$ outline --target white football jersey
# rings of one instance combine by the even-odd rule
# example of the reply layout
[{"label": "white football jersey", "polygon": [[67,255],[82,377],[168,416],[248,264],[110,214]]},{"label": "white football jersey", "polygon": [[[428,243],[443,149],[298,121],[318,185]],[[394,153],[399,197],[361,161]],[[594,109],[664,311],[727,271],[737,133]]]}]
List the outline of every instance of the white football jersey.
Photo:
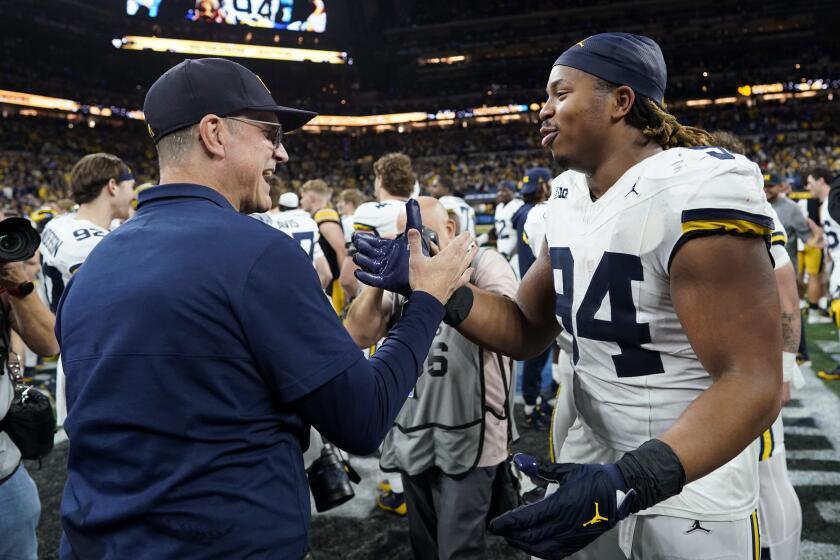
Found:
[{"label": "white football jersey", "polygon": [[295,209],[277,213],[270,212],[250,214],[254,218],[280,230],[299,242],[302,248],[313,261],[323,254],[318,241],[320,236],[318,226],[309,213],[301,209]]},{"label": "white football jersey", "polygon": [[[556,293],[555,314],[565,330],[574,336],[575,404],[581,420],[589,427],[598,444],[620,451],[629,451],[670,428],[687,407],[713,383],[692,348],[671,302],[669,270],[672,258],[684,242],[701,235],[725,232],[761,236],[769,241],[773,226],[769,205],[763,191],[763,177],[757,166],[745,158],[718,148],[703,147],[698,149],[676,148],[663,151],[631,167],[599,200],[591,201],[585,174],[569,170],[555,180],[545,219]],[[758,504],[757,441],[726,465],[685,487],[683,492],[641,513],[693,518],[702,513],[705,520],[733,520],[747,518]]]},{"label": "white football jersey", "polygon": [[455,215],[457,218],[459,226],[458,232],[468,231],[475,237],[475,210],[462,198],[454,196],[443,196],[438,199],[448,212]]},{"label": "white football jersey", "polygon": [[73,275],[94,248],[109,231],[89,221],[76,219],[76,212],[62,216],[56,217],[47,224],[42,234],[40,248],[42,281],[38,283],[42,291],[42,296],[53,311],[55,311],[65,287]]},{"label": "white football jersey", "polygon": [[771,240],[770,253],[773,259],[775,271],[781,268],[786,264],[791,262],[789,254],[785,247],[788,239],[783,225],[777,213],[772,206],[769,206],[770,213],[773,220],[773,230],[771,236]]},{"label": "white football jersey", "polygon": [[370,232],[377,233],[379,236],[399,233],[396,227],[396,221],[399,214],[405,207],[405,201],[392,199],[379,202],[367,202],[360,205],[356,210],[353,216],[353,231]]},{"label": "white football jersey", "polygon": [[828,198],[820,204],[820,216],[825,237],[826,251],[834,266],[840,266],[840,225],[831,216],[828,211]]},{"label": "white football jersey", "polygon": [[539,256],[545,241],[545,213],[548,205],[546,201],[532,207],[527,216],[523,227],[524,229],[525,240],[536,258]]},{"label": "white football jersey", "polygon": [[341,224],[345,239],[345,243],[349,245],[352,241],[352,235],[354,231],[353,226],[353,215],[341,215]]},{"label": "white football jersey", "polygon": [[[41,263],[38,286],[43,300],[47,302],[51,310],[55,312],[67,284],[95,247],[109,231],[87,220],[78,220],[76,212],[53,218],[46,226],[42,234],[40,247]],[[62,425],[67,415],[66,410],[65,378],[60,357],[57,364],[56,395],[56,412],[58,424]]]},{"label": "white football jersey", "polygon": [[324,255],[318,242],[320,235],[318,226],[309,213],[301,209],[294,209],[292,210],[284,211],[274,215],[276,227],[299,242],[304,251],[309,255],[312,260]]},{"label": "white football jersey", "polygon": [[505,204],[500,203],[496,205],[494,220],[494,225],[497,242],[497,250],[504,255],[508,256],[516,249],[516,230],[512,222],[512,218],[515,213],[524,203],[521,199],[513,199]]}]

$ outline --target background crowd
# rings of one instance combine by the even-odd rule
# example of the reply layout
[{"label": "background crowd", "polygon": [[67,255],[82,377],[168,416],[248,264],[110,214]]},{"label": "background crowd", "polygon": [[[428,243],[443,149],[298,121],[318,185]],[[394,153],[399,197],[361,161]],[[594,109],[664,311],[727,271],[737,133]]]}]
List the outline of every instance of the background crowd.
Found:
[{"label": "background crowd", "polygon": [[[321,178],[337,191],[353,187],[369,197],[373,190],[373,162],[386,152],[399,151],[411,155],[421,186],[428,186],[437,174],[449,174],[462,194],[493,192],[502,180],[519,180],[524,169],[551,165],[550,156],[540,148],[537,122],[479,125],[461,121],[448,128],[417,130],[410,132],[297,133],[286,137],[284,141],[291,158],[277,173],[295,187],[310,179]],[[156,183],[158,179],[154,147],[141,122],[100,120],[93,128],[85,120],[74,122],[56,118],[10,116],[0,119],[0,204],[26,214],[45,204],[67,197],[67,179],[71,166],[84,154],[102,151],[118,153],[130,164],[139,181]],[[795,190],[805,190],[804,173],[817,166],[840,172],[840,109],[837,104],[804,99],[750,106],[742,105],[676,110],[681,121],[711,130],[724,130],[737,134],[745,143],[748,156],[766,171],[773,171],[786,177]]]}]

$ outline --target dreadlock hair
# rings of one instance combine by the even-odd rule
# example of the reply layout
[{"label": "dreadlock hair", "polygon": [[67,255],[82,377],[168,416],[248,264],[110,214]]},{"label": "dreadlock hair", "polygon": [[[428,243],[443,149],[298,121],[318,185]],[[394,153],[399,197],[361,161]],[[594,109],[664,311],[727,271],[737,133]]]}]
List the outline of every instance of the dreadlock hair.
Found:
[{"label": "dreadlock hair", "polygon": [[[652,140],[664,148],[706,146],[712,145],[712,137],[706,130],[680,124],[674,116],[666,111],[664,107],[647,97],[637,94],[629,112],[625,117],[627,124],[641,130],[644,136]],[[599,78],[595,78],[597,82],[596,89],[603,93],[608,93],[616,89],[618,85]]]},{"label": "dreadlock hair", "polygon": [[712,137],[712,141],[714,146],[720,147],[737,154],[746,154],[746,146],[738,137],[731,133],[726,131],[719,130],[710,133]]}]

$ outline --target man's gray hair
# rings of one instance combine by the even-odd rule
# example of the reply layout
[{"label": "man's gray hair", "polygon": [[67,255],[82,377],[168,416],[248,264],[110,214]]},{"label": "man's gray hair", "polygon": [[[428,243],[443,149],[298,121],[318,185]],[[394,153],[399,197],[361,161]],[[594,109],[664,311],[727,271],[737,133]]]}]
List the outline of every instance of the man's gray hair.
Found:
[{"label": "man's gray hair", "polygon": [[162,168],[181,163],[196,141],[197,124],[167,135],[159,141],[156,147],[158,153],[159,167]]}]

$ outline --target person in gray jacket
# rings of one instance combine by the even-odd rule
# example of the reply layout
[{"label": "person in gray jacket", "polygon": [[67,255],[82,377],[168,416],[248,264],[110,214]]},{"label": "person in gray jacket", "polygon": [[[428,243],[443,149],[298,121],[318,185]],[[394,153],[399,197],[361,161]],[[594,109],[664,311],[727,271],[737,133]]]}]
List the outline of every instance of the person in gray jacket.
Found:
[{"label": "person in gray jacket", "polygon": [[[417,383],[383,443],[380,460],[382,471],[400,473],[405,491],[412,549],[416,559],[485,558],[486,522],[497,467],[506,460],[513,427],[511,422],[513,361],[509,358],[489,351],[463,337],[448,318],[439,327]],[[350,307],[345,326],[360,347],[370,346],[385,335],[390,324],[399,317],[405,298],[367,286]],[[517,284],[514,273],[504,257],[493,249],[480,249],[472,264],[471,284],[479,289],[513,298]],[[454,239],[457,226],[441,203],[431,197],[419,197],[419,201],[424,227],[424,237],[431,237],[443,249]],[[404,212],[398,219],[397,229],[402,230],[405,219]]]}]

